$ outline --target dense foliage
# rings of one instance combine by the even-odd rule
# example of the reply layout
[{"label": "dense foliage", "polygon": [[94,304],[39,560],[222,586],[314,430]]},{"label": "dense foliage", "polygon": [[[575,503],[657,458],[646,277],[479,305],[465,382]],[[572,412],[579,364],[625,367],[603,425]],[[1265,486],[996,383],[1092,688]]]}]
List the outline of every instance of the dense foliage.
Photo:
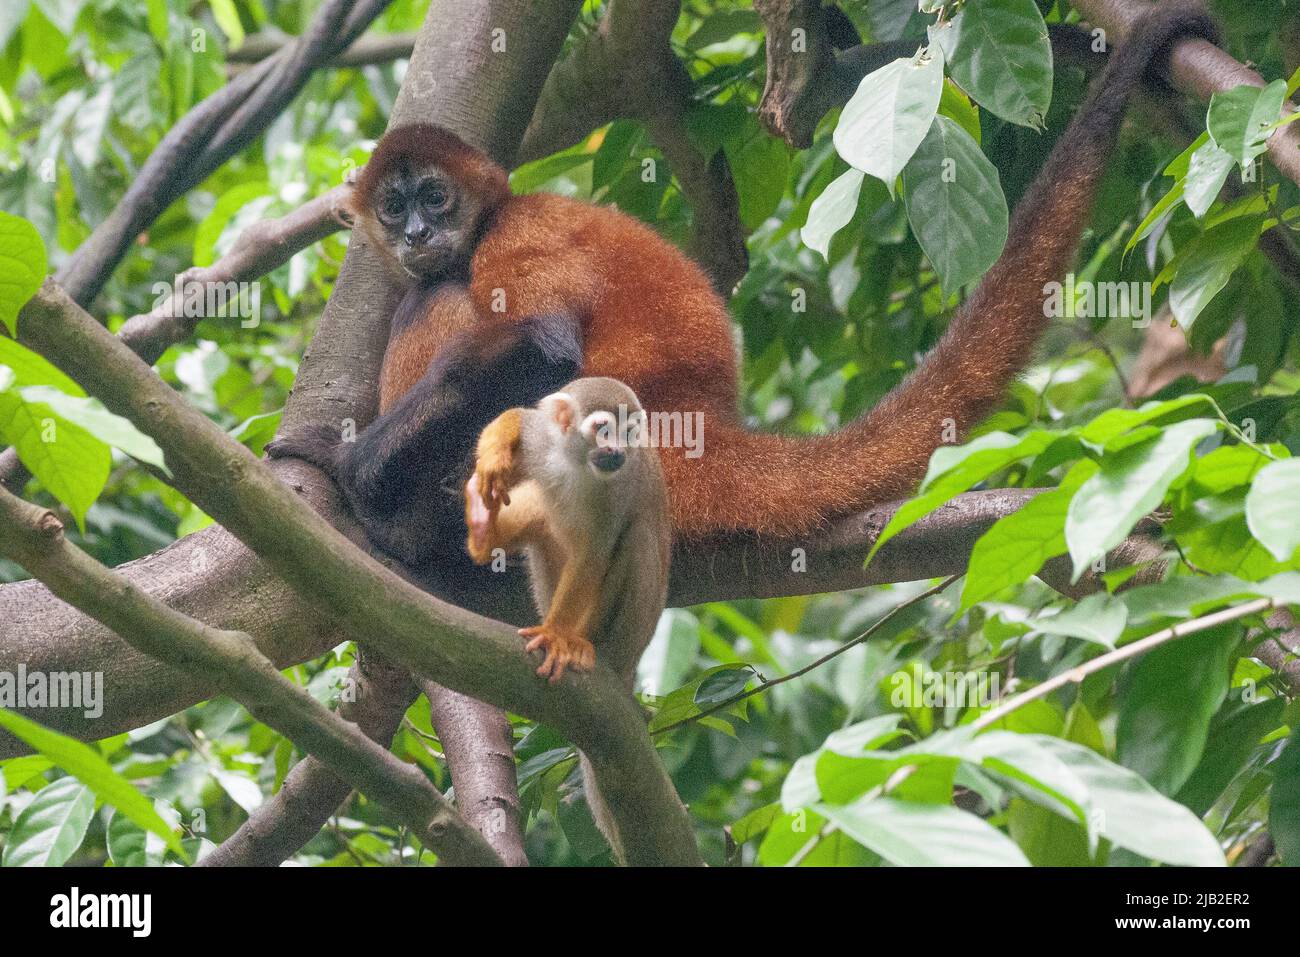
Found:
[{"label": "dense foliage", "polygon": [[[892,608],[932,588],[927,581],[824,596],[718,603],[666,612],[639,678],[657,740],[711,863],[1223,863],[1269,831],[1284,862],[1300,863],[1300,741],[1295,680],[1261,662],[1256,647],[1282,630],[1258,598],[1300,605],[1300,418],[1297,414],[1295,187],[1260,155],[1299,79],[1276,30],[1276,3],[1234,0],[1225,48],[1276,83],[1222,93],[1207,109],[1138,103],[1041,358],[969,442],[937,452],[924,486],[884,532],[887,538],[965,491],[992,487],[1050,488],[978,539],[968,574],[889,618],[873,635],[798,678],[729,704],[735,697],[836,651]],[[968,0],[951,26],[935,30],[939,2],[842,0],[865,42],[913,38],[928,51],[871,74],[849,104],[825,117],[810,150],[795,151],[760,128],[755,112],[765,67],[759,15],[740,0],[686,0],[673,45],[696,83],[688,128],[703,154],[725,151],[749,237],[750,270],[730,302],[743,338],[743,409],[756,427],[815,432],[852,420],[901,380],[1000,251],[1014,203],[1083,95],[1083,71],[1054,59],[1042,23],[1078,19],[1052,0]],[[19,306],[108,213],[169,126],[227,78],[226,52],[253,33],[300,32],[314,7],[308,0],[19,0],[0,11],[0,319],[11,328]],[[179,860],[176,828],[189,857],[227,836],[279,787],[298,755],[291,744],[224,697],[85,748],[0,709],[0,722],[39,752],[0,763],[0,839],[5,864],[113,861],[117,865]],[[403,63],[322,70],[265,136],[163,214],[115,272],[91,310],[111,328],[154,305],[156,284],[220,257],[249,222],[281,214],[342,181],[379,137],[404,73]],[[132,459],[162,465],[161,452],[42,359],[0,336],[0,436],[35,474],[26,495],[73,517],[77,542],[108,565],[135,559],[208,524],[207,516]],[[169,349],[156,367],[185,397],[258,453],[271,434],[347,246],[343,232],[305,251],[263,280],[261,322],[203,320],[194,339]],[[512,174],[515,191],[552,190],[617,205],[685,244],[692,212],[646,129],[621,120]],[[608,854],[585,806],[573,749],[549,729],[516,719],[516,748],[530,859],[551,865],[602,860]],[[431,860],[383,809],[357,798],[295,860],[342,865]],[[981,724],[998,702],[1179,623],[1247,604],[1191,634],[1105,668]],[[1174,320],[1194,353],[1218,357],[1210,382],[1186,374],[1134,395],[1144,340]],[[451,783],[423,700],[410,710],[393,748],[445,788]],[[321,701],[333,703],[354,652],[349,645],[286,672]],[[1105,555],[1155,512],[1161,568],[1106,568]],[[1033,577],[1056,556],[1106,585],[1076,602]],[[375,30],[416,30],[426,4],[395,0]],[[1121,282],[1136,293],[1119,315],[1086,296]],[[594,29],[603,5],[589,0],[574,33]],[[1260,248],[1263,235],[1285,247],[1281,261]],[[949,158],[977,176],[943,177]],[[41,438],[52,419],[68,442]],[[26,576],[0,559],[0,579]]]}]

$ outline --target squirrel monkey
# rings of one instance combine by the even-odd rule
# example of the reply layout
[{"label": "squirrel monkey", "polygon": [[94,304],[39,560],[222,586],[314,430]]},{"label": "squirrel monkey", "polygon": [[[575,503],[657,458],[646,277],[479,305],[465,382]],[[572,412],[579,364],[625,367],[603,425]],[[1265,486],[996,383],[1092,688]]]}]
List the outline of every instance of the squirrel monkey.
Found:
[{"label": "squirrel monkey", "polygon": [[597,651],[631,689],[637,663],[650,639],[666,601],[671,532],[667,493],[657,452],[641,441],[645,414],[635,394],[625,384],[611,378],[582,378],[543,398],[535,408],[510,408],[485,427],[478,441],[475,471],[465,488],[467,551],[477,564],[489,563],[496,549],[526,551],[541,624],[521,629],[529,650],[545,651],[537,673],[555,682],[568,670],[591,670]]}]

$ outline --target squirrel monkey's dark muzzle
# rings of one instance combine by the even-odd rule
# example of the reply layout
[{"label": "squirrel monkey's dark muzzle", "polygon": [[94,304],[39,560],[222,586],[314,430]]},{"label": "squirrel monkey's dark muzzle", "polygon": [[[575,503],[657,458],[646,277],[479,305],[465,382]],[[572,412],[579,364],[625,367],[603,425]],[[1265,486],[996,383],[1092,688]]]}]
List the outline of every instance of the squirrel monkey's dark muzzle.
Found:
[{"label": "squirrel monkey's dark muzzle", "polygon": [[599,473],[606,474],[611,474],[619,470],[626,461],[626,454],[623,450],[613,447],[599,447],[591,451],[588,455],[588,461],[592,468]]}]

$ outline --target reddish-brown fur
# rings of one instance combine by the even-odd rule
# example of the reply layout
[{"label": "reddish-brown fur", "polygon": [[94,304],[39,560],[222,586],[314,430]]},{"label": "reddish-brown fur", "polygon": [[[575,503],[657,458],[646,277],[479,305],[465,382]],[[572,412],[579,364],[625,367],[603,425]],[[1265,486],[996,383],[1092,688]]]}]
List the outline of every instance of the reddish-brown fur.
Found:
[{"label": "reddish-brown fur", "polygon": [[[480,316],[517,320],[544,313],[569,313],[581,318],[585,353],[582,375],[617,377],[633,389],[649,412],[704,413],[704,454],[693,461],[680,448],[661,451],[676,531],[689,537],[741,531],[780,536],[803,534],[831,519],[911,492],[947,432],[961,434],[1000,402],[1008,384],[1026,364],[1044,324],[1044,283],[1061,278],[1070,263],[1132,88],[1169,37],[1181,32],[1214,33],[1193,8],[1169,3],[1137,26],[1103,75],[1014,214],[1006,249],[916,372],[862,419],[829,436],[796,437],[750,432],[743,427],[736,412],[737,378],[730,321],[726,308],[698,266],[648,227],[618,211],[551,195],[511,196],[498,190],[506,174],[446,131],[430,126],[407,127],[385,137],[361,180],[361,196],[388,163],[425,160],[455,172],[469,188],[501,200],[471,262],[470,294]],[[424,320],[432,326],[445,321],[435,307]]]}]

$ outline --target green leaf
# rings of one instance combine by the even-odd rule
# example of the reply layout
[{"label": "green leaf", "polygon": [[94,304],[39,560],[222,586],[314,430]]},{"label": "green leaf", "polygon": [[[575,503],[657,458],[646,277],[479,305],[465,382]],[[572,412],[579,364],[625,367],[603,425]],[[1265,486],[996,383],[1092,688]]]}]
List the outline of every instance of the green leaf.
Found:
[{"label": "green leaf", "polygon": [[142,827],[162,838],[169,848],[183,859],[187,859],[177,835],[155,810],[153,804],[127,780],[116,772],[96,750],[79,741],[51,730],[17,713],[0,708],[0,726],[45,756],[92,791],[95,796],[114,807]]},{"label": "green leaf", "polygon": [[969,134],[950,118],[938,115],[928,133],[903,170],[907,215],[917,240],[940,276],[944,292],[952,292],[982,275],[1000,256],[1007,237],[1008,213],[996,170]]},{"label": "green leaf", "polygon": [[1273,777],[1270,799],[1268,830],[1276,845],[1282,861],[1289,866],[1300,866],[1300,728],[1293,732],[1279,757],[1269,767]]},{"label": "green leaf", "polygon": [[1286,81],[1276,80],[1262,88],[1251,85],[1243,85],[1213,94],[1207,114],[1207,129],[1217,146],[1230,155],[1234,161],[1244,167],[1265,150],[1270,125],[1279,118],[1286,93]]},{"label": "green leaf", "polygon": [[1165,401],[1150,401],[1135,409],[1115,408],[1106,410],[1082,428],[1078,434],[1081,440],[1097,448],[1102,448],[1113,439],[1138,427],[1199,405],[1213,408],[1208,396],[1198,393],[1181,396]]},{"label": "green leaf", "polygon": [[0,211],[0,322],[13,337],[17,335],[17,318],[21,309],[39,289],[45,277],[47,266],[46,250],[39,234],[34,226],[25,219]]},{"label": "green leaf", "polygon": [[1277,728],[1282,719],[1285,701],[1279,697],[1254,703],[1238,701],[1224,708],[1214,717],[1208,734],[1207,743],[1197,767],[1177,793],[1177,800],[1202,817],[1208,812],[1247,763],[1265,735]]},{"label": "green leaf", "polygon": [[169,27],[167,5],[167,0],[147,0],[147,19],[150,32],[160,46],[165,46],[167,42],[169,33]]},{"label": "green leaf", "polygon": [[1184,200],[1186,180],[1180,177],[1174,184],[1155,204],[1130,237],[1124,248],[1125,255],[1139,242],[1149,234],[1159,220]]},{"label": "green leaf", "polygon": [[943,86],[943,57],[936,47],[910,58],[901,58],[867,75],[843,110],[833,135],[836,150],[852,166],[883,181],[892,196],[896,179],[925,137],[936,114]]},{"label": "green leaf", "polygon": [[806,222],[801,231],[801,238],[804,244],[828,259],[828,248],[833,235],[850,222],[855,212],[864,175],[860,170],[851,167],[831,182],[811,204]]},{"label": "green leaf", "polygon": [[1182,192],[1188,207],[1198,219],[1203,216],[1216,199],[1234,164],[1233,156],[1212,142],[1206,142],[1192,154],[1187,175],[1181,180]]},{"label": "green leaf", "polygon": [[170,476],[162,451],[152,438],[139,431],[130,421],[107,410],[96,398],[72,396],[50,386],[31,386],[21,390],[22,399],[34,405],[43,405],[64,421],[78,425],[100,440],[143,462],[154,466]]},{"label": "green leaf", "polygon": [[950,24],[930,30],[930,38],[943,46],[952,79],[984,107],[1004,120],[1041,130],[1051,100],[1053,72],[1051,47],[1045,22],[1034,0],[969,0]]},{"label": "green leaf", "polygon": [[896,866],[1028,866],[1028,861],[1013,841],[979,817],[948,805],[924,804],[878,796],[842,806],[826,804],[817,805],[815,809],[855,840]]},{"label": "green leaf", "polygon": [[1230,677],[1229,662],[1240,632],[1235,626],[1230,625],[1172,641],[1145,654],[1132,667],[1128,680],[1119,697],[1119,720],[1117,730],[1117,760],[1139,774],[1164,794],[1175,794],[1189,778],[1202,756],[1213,716],[1226,698]]},{"label": "green leaf", "polygon": [[1057,436],[1047,431],[1035,431],[1021,438],[1002,432],[990,432],[962,446],[941,446],[932,456],[929,472],[918,495],[898,509],[878,538],[868,557],[868,561],[894,535],[962,492],[1022,458],[1040,453]]},{"label": "green leaf", "polygon": [[1160,794],[1135,772],[1112,763],[1084,746],[1045,735],[1032,735],[1041,745],[1051,751],[1081,779],[1087,788],[1094,811],[1098,816],[1100,835],[1114,844],[1160,862],[1184,866],[1222,866],[1226,863],[1217,841],[1201,821],[1185,807]]},{"label": "green leaf", "polygon": [[1,864],[6,867],[39,866],[61,867],[77,851],[87,831],[95,806],[95,795],[74,777],[65,777],[41,789],[19,815],[7,837]]},{"label": "green leaf", "polygon": [[1257,473],[1246,497],[1246,521],[1251,532],[1279,562],[1289,561],[1300,544],[1300,459],[1292,458],[1269,463]]},{"label": "green leaf", "polygon": [[938,110],[940,115],[946,116],[958,124],[977,144],[981,142],[982,136],[978,106],[951,80],[945,80]]},{"label": "green leaf", "polygon": [[1110,649],[1114,648],[1126,624],[1128,613],[1127,606],[1112,595],[1102,592],[1086,596],[1074,606],[1051,616],[1038,615],[1030,619],[1028,623],[1034,630],[1047,634],[1077,637]]},{"label": "green leaf", "polygon": [[747,123],[741,135],[724,141],[726,155],[736,186],[742,224],[749,230],[757,230],[777,209],[785,192],[790,163],[790,151],[784,143],[763,130],[755,123]]},{"label": "green leaf", "polygon": [[13,446],[22,462],[50,493],[67,507],[83,530],[85,514],[105,485],[111,466],[111,455],[108,446],[74,423],[59,420],[44,404],[33,404],[24,399],[19,388],[0,392],[0,440]]},{"label": "green leaf", "polygon": [[1232,275],[1255,247],[1262,225],[1260,217],[1249,216],[1233,218],[1204,232],[1188,246],[1177,268],[1170,289],[1169,300],[1170,308],[1180,325],[1187,330],[1208,304],[1227,284]]},{"label": "green leaf", "polygon": [[239,47],[244,43],[245,35],[234,0],[209,0],[209,5],[215,21],[228,39],[232,50]]},{"label": "green leaf", "polygon": [[1123,540],[1138,521],[1160,503],[1170,485],[1189,468],[1191,452],[1197,443],[1218,429],[1219,423],[1206,419],[1192,419],[1169,426],[1159,434],[1103,458],[1100,470],[1081,487],[1070,503],[1065,528],[1067,546],[1074,563],[1074,581],[1090,566]]},{"label": "green leaf", "polygon": [[1039,571],[1047,560],[1067,551],[1064,528],[1070,501],[1078,487],[1097,471],[1098,465],[1090,459],[1077,462],[1063,480],[1060,487],[1037,495],[1016,511],[998,520],[979,539],[972,550],[962,594],[960,611],[965,611],[977,603],[994,597],[1005,588],[1022,583]]},{"label": "green leaf", "polygon": [[743,691],[754,677],[753,669],[748,666],[738,666],[728,669],[715,671],[697,687],[694,698],[694,703],[702,709],[706,709],[727,700]]}]

